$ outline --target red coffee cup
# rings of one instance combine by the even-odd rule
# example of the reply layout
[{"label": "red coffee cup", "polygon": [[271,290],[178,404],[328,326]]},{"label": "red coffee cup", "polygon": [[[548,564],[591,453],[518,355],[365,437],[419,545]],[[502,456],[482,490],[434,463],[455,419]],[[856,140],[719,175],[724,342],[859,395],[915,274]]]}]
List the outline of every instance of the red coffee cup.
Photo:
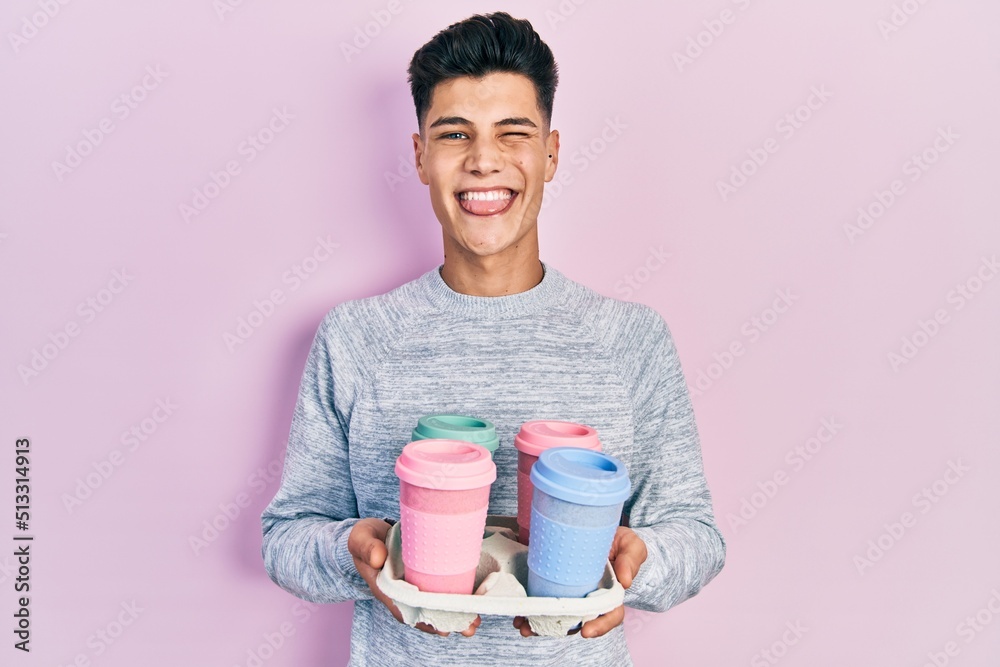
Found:
[{"label": "red coffee cup", "polygon": [[596,430],[592,427],[572,422],[552,420],[534,420],[523,423],[513,442],[518,452],[518,540],[523,544],[528,544],[530,535],[530,523],[533,486],[529,476],[532,468],[542,451],[555,447],[576,447],[601,452],[601,445]]}]

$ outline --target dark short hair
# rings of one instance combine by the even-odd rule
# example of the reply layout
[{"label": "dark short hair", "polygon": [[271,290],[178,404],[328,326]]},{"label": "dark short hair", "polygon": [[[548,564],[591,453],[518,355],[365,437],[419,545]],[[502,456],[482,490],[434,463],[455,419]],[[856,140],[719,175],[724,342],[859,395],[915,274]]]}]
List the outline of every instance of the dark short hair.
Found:
[{"label": "dark short hair", "polygon": [[527,20],[515,19],[504,11],[484,15],[478,14],[449,26],[416,51],[408,67],[408,77],[417,115],[418,127],[422,130],[435,86],[450,79],[467,76],[479,79],[493,72],[505,72],[521,74],[532,80],[536,91],[537,105],[547,125],[551,123],[554,96],[558,81],[558,69],[551,50],[543,41]]}]

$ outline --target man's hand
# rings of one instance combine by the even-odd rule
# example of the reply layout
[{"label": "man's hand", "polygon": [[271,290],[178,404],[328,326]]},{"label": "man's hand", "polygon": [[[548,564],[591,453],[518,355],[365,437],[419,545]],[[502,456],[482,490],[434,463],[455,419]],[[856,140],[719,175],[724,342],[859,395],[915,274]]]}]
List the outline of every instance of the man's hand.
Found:
[{"label": "man's hand", "polygon": [[[352,556],[356,569],[369,586],[375,598],[384,604],[398,621],[403,622],[402,614],[392,600],[380,590],[376,583],[376,579],[387,558],[388,553],[385,541],[390,525],[383,520],[370,518],[358,521],[352,529],[348,539],[348,549]],[[448,632],[440,632],[425,623],[418,623],[415,627],[425,632],[442,636],[448,636]],[[481,623],[481,619],[478,615],[469,628],[460,633],[465,636],[472,636]]]},{"label": "man's hand", "polygon": [[[625,589],[629,588],[648,554],[645,544],[634,531],[626,527],[618,527],[608,556],[618,580]],[[579,631],[584,638],[590,638],[602,636],[624,621],[624,604],[614,609],[585,623]],[[513,626],[519,629],[521,635],[526,637],[535,635],[525,617],[514,617]]]}]

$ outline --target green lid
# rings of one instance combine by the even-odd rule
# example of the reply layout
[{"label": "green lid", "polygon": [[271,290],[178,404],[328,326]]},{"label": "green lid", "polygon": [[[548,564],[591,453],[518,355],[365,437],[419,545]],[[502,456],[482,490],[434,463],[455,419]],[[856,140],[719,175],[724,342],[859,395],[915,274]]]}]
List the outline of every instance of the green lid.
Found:
[{"label": "green lid", "polygon": [[491,454],[499,447],[499,441],[494,424],[486,420],[466,416],[449,414],[426,415],[420,418],[412,433],[412,440],[433,439],[446,439],[459,440],[479,445],[489,450]]}]

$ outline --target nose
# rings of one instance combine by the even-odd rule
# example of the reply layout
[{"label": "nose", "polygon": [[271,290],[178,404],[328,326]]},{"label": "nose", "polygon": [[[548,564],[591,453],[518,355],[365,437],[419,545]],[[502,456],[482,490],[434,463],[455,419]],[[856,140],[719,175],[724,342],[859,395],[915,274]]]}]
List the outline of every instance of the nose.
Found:
[{"label": "nose", "polygon": [[466,169],[473,174],[480,175],[497,172],[502,169],[504,162],[504,156],[501,148],[491,136],[481,135],[470,144],[469,151],[466,161]]}]

